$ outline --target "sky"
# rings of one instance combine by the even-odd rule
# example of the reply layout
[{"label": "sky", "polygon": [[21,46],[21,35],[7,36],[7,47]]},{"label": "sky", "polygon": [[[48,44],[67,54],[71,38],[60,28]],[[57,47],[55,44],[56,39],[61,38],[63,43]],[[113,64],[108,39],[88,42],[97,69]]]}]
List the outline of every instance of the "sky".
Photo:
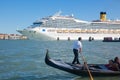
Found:
[{"label": "sky", "polygon": [[32,25],[33,22],[44,17],[51,16],[49,15],[54,15],[56,12],[61,11],[62,11],[62,14],[60,15],[69,15],[73,14],[75,18],[82,20],[90,21],[94,20],[98,20],[99,18],[99,13],[102,11],[107,13],[107,19],[120,19],[120,0],[0,0],[0,33],[9,34],[20,34],[15,30],[19,29],[23,29],[26,28],[31,25]]}]

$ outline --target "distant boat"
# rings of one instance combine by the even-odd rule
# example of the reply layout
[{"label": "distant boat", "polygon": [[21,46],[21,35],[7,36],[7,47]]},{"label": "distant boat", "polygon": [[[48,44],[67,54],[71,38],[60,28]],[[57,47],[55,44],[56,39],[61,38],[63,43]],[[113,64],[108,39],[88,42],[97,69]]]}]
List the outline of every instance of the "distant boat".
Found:
[{"label": "distant boat", "polygon": [[103,42],[120,42],[120,38],[114,38],[114,39],[111,37],[104,37]]},{"label": "distant boat", "polygon": [[30,39],[45,40],[75,40],[79,37],[82,37],[83,40],[88,40],[91,35],[95,40],[101,40],[105,37],[116,37],[120,36],[120,20],[116,19],[118,20],[107,20],[106,17],[106,12],[101,12],[100,15],[100,20],[96,20],[92,21],[91,22],[78,19],[77,19],[72,15],[64,15],[66,16],[61,15],[61,12],[56,13],[55,15],[46,17],[41,19],[34,22],[33,21],[33,25],[30,26],[25,29],[21,30],[16,30],[20,33],[26,36]]},{"label": "distant boat", "polygon": [[[48,52],[48,50],[47,50],[45,59],[45,63],[50,66],[58,69],[64,71],[74,74],[80,76],[89,76],[88,73],[89,72],[85,69],[83,69],[83,65],[76,65],[69,63],[59,60],[55,60],[50,58]],[[118,71],[109,70],[105,65],[106,64],[88,64],[89,68],[90,71],[93,76],[120,76],[120,72]]]}]

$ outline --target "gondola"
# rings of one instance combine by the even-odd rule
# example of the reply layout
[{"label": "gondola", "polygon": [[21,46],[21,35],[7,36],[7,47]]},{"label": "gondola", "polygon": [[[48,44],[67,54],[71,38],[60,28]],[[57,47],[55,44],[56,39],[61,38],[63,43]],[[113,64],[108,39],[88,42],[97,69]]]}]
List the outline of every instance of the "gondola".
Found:
[{"label": "gondola", "polygon": [[[56,68],[60,70],[65,71],[69,73],[70,73],[80,76],[88,76],[89,75],[87,69],[85,69],[84,65],[80,64],[82,65],[76,65],[62,61],[63,60],[55,60],[50,58],[48,52],[48,50],[47,50],[45,58],[45,63],[50,66]],[[93,76],[97,76],[95,77],[100,76],[120,76],[120,71],[113,71],[108,69],[105,65],[106,64],[87,64],[92,75]]]}]

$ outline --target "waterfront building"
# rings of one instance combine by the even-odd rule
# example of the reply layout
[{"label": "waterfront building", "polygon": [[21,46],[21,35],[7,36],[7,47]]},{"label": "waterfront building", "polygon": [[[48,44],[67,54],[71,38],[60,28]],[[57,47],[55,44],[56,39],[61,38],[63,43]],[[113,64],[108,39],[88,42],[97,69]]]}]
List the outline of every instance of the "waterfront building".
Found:
[{"label": "waterfront building", "polygon": [[27,37],[22,35],[16,34],[0,34],[0,40],[22,40],[29,39]]}]

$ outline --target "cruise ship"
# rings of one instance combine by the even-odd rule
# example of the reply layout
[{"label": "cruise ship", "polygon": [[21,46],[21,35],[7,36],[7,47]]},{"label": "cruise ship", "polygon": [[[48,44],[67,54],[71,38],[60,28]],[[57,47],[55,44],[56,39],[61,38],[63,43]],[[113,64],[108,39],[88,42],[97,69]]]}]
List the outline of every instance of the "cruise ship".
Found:
[{"label": "cruise ship", "polygon": [[51,16],[45,17],[39,20],[37,20],[30,26],[25,29],[21,30],[16,30],[20,33],[26,36],[30,39],[41,40],[75,40],[79,38],[77,37],[82,37],[82,40],[87,40],[91,37],[96,40],[103,40],[104,37],[114,37],[112,38],[120,37],[120,20],[108,20],[106,17],[106,12],[100,12],[100,18],[99,20],[95,20],[90,22],[91,21],[86,21],[75,18],[73,15],[61,15],[61,12],[59,12]]}]

